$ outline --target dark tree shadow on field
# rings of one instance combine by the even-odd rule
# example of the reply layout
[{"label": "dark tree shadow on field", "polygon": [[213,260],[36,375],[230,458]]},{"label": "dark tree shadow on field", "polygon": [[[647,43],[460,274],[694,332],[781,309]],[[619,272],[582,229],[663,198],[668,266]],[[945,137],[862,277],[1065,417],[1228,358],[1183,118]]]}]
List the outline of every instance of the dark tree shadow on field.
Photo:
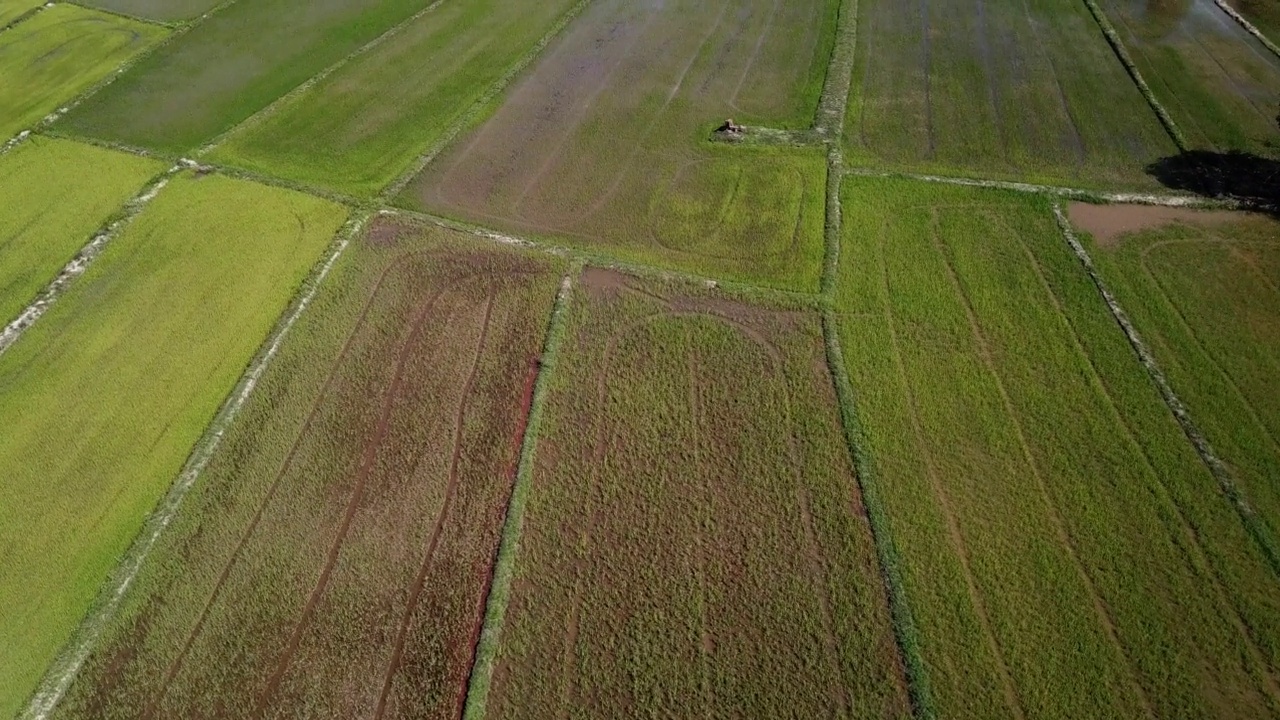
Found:
[{"label": "dark tree shadow on field", "polygon": [[1158,160],[1147,166],[1146,171],[1167,187],[1213,198],[1236,200],[1251,210],[1265,212],[1280,219],[1280,160],[1264,157],[1241,151],[1232,151],[1224,153],[1200,150],[1193,150]]}]

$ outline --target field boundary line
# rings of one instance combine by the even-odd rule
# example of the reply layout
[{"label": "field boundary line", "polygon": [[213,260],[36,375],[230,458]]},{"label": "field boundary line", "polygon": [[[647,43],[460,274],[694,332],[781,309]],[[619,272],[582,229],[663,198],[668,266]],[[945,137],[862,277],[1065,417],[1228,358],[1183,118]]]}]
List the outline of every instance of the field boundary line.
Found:
[{"label": "field boundary line", "polygon": [[484,618],[474,652],[474,661],[467,679],[462,718],[466,720],[481,720],[486,716],[487,703],[501,636],[510,599],[526,507],[531,490],[533,466],[539,429],[548,387],[548,379],[554,372],[559,350],[565,330],[567,311],[573,287],[573,278],[580,266],[575,263],[563,277],[551,310],[538,366],[530,409],[522,440],[516,477],[505,512],[502,534],[495,556],[489,593],[485,600]]},{"label": "field boundary line", "polygon": [[919,720],[933,720],[937,714],[912,608],[908,599],[888,516],[868,454],[865,433],[857,412],[856,397],[846,371],[833,307],[836,290],[842,235],[841,190],[845,173],[843,153],[843,127],[856,59],[858,0],[842,0],[838,12],[835,41],[814,120],[814,131],[827,144],[827,173],[824,230],[824,262],[820,279],[820,313],[827,365],[834,384],[841,426],[853,464],[855,479],[867,514],[883,585],[886,591],[894,640],[902,662],[913,716]]},{"label": "field boundary line", "polygon": [[173,520],[191,488],[207,466],[227,432],[279,350],[289,332],[311,303],[330,271],[369,218],[369,213],[361,213],[349,219],[337,233],[324,259],[303,283],[285,315],[265,342],[255,359],[251,361],[236,387],[211,421],[189,456],[182,470],[156,509],[149,515],[140,532],[99,592],[99,597],[73,634],[67,645],[51,665],[25,710],[18,716],[20,720],[46,720],[56,707],[109,623],[115,618],[124,597],[161,534]]},{"label": "field boundary line", "polygon": [[781,289],[742,281],[713,278],[666,267],[629,261],[621,258],[498,231],[482,226],[442,216],[396,207],[384,207],[378,211],[380,215],[405,219],[415,223],[429,225],[466,234],[500,244],[525,248],[600,268],[616,270],[644,278],[700,284],[710,288],[720,288],[733,293],[758,296],[762,299],[785,305],[816,309],[824,303],[817,293]]},{"label": "field boundary line", "polygon": [[90,239],[20,313],[0,331],[0,356],[10,349],[48,310],[76,279],[87,271],[94,261],[118,235],[169,182],[183,168],[178,163],[150,179],[132,198],[125,201],[120,211],[90,236]]},{"label": "field boundary line", "polygon": [[1135,204],[1196,209],[1251,210],[1249,204],[1235,200],[1223,198],[1207,198],[1191,194],[1163,193],[1120,192],[1038,184],[1025,182],[905,172],[865,167],[845,168],[845,175],[875,178],[895,178],[961,186],[1005,190],[1033,194],[1047,195],[1112,204]]},{"label": "field boundary line", "polygon": [[47,128],[70,111],[118,79],[121,75],[199,25],[205,20],[235,4],[239,0],[226,0],[193,20],[171,27],[171,32],[148,48],[144,49],[122,63],[112,72],[53,112],[38,121],[30,128],[23,130],[0,147],[0,157],[32,134]]},{"label": "field boundary line", "polygon": [[857,482],[866,510],[883,582],[889,598],[889,609],[896,642],[904,664],[914,718],[933,720],[937,715],[927,669],[922,656],[920,637],[910,602],[906,594],[901,565],[880,488],[868,453],[865,432],[858,413],[856,395],[847,376],[834,311],[828,308],[822,311],[821,318],[828,366],[833,379],[847,448],[852,457]]},{"label": "field boundary line", "polygon": [[212,151],[238,133],[250,130],[261,124],[284,106],[304,94],[355,59],[375,49],[388,40],[403,32],[407,27],[438,8],[445,0],[434,0],[429,4],[361,46],[357,48],[244,119],[225,130],[194,151],[193,156],[200,157]]},{"label": "field boundary line", "polygon": [[1227,3],[1226,0],[1214,0],[1215,4],[1225,13],[1238,23],[1245,31],[1252,35],[1263,44],[1266,48],[1279,57],[1280,57],[1280,48],[1247,19]]},{"label": "field boundary line", "polygon": [[1223,493],[1235,509],[1248,533],[1257,542],[1273,571],[1280,577],[1280,551],[1267,529],[1260,521],[1223,461],[1218,457],[1207,439],[1191,417],[1189,411],[1173,389],[1145,342],[1096,269],[1091,258],[1071,227],[1059,203],[1054,203],[1053,211],[1062,235],[1084,268],[1131,345],[1147,373],[1156,386],[1162,398]]},{"label": "field boundary line", "polygon": [[1116,55],[1145,98],[1180,151],[1187,152],[1190,147],[1184,135],[1171,116],[1155,96],[1136,65],[1115,28],[1095,0],[1083,0]]},{"label": "field boundary line", "polygon": [[535,60],[593,0],[580,0],[563,14],[549,30],[523,55],[518,59],[472,103],[426,152],[421,155],[398,177],[376,194],[378,201],[385,202],[397,195],[466,129],[480,120],[483,112],[510,84],[516,77]]}]

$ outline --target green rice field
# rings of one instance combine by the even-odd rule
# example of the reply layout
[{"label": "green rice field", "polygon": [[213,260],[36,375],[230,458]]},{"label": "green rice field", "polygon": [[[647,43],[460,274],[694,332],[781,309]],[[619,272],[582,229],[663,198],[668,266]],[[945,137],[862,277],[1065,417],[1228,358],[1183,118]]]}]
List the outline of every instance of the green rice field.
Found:
[{"label": "green rice field", "polygon": [[163,28],[139,23],[65,4],[58,4],[5,31],[0,46],[0,76],[6,79],[0,90],[0,137],[7,138],[31,126],[113,72],[121,64],[160,40],[167,33]]},{"label": "green rice field", "polygon": [[[0,318],[9,323],[89,240],[108,218],[121,211],[125,202],[166,167],[156,161],[51,138],[37,138],[0,157]],[[54,187],[60,188],[58,193],[49,192]]]},{"label": "green rice field", "polygon": [[0,636],[0,715],[16,713],[95,596],[97,591],[155,503],[175,477],[190,450],[304,276],[344,218],[344,209],[312,198],[221,178],[180,176],[121,233],[89,271],[18,343],[0,357],[0,422],[8,429],[0,439],[0,547],[4,548],[0,590]]},{"label": "green rice field", "polygon": [[669,718],[864,718],[868,720],[1280,720],[1280,50],[1280,6],[1271,0],[360,0],[0,0],[0,720]]}]

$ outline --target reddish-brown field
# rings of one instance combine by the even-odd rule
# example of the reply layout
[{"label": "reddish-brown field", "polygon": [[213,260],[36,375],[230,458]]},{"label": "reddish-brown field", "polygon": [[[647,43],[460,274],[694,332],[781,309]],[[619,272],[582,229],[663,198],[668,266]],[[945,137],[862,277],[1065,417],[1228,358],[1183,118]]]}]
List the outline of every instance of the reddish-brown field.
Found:
[{"label": "reddish-brown field", "polygon": [[531,398],[533,373],[559,275],[552,263],[438,231],[425,232],[379,220],[342,260],[255,393],[252,401],[146,568],[124,612],[59,709],[63,717],[314,717],[341,718],[452,717],[460,713]]},{"label": "reddish-brown field", "polygon": [[710,142],[711,132],[727,117],[747,123],[805,130],[811,125],[831,49],[837,3],[827,0],[680,0],[636,2],[601,0],[592,4],[515,87],[493,117],[453,145],[408,186],[400,201],[407,205],[582,245],[601,246],[630,258],[782,286],[816,289],[821,264],[825,162],[819,148],[739,146]]},{"label": "reddish-brown field", "polygon": [[725,716],[730,717],[899,717],[908,715],[906,691],[869,528],[840,429],[817,317],[812,312],[751,307],[712,292],[646,282],[600,270],[588,270],[570,301],[566,335],[551,375],[511,592],[487,703],[487,717]]}]

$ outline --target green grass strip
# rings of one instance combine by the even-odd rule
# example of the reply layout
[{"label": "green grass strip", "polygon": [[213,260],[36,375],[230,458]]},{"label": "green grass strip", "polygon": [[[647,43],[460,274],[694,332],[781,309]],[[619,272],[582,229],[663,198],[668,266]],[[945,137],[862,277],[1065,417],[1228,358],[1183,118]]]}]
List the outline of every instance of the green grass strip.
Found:
[{"label": "green grass strip", "polygon": [[938,716],[920,646],[920,638],[909,601],[906,595],[898,553],[892,538],[890,522],[870,459],[866,451],[867,442],[857,409],[856,395],[848,379],[840,343],[834,311],[828,308],[822,311],[822,326],[828,366],[834,382],[840,414],[849,451],[853,459],[856,477],[867,513],[877,555],[888,596],[895,639],[904,663],[910,698],[915,718],[932,720]]},{"label": "green grass strip", "polygon": [[531,487],[536,442],[550,376],[554,369],[566,322],[566,310],[572,289],[572,278],[582,266],[575,264],[565,276],[553,305],[544,342],[527,422],[522,440],[517,475],[509,503],[493,572],[494,576],[486,604],[484,619],[468,684],[463,716],[464,720],[478,720],[486,716],[487,703],[506,613],[510,598],[525,511]]},{"label": "green grass strip", "polygon": [[1244,494],[1239,488],[1227,467],[1216,454],[1206,437],[1191,417],[1189,411],[1175,392],[1139,333],[1106,285],[1087,252],[1074,233],[1059,203],[1055,203],[1053,211],[1063,236],[1093,282],[1171,412],[1194,448],[1238,514],[1246,530],[1262,551],[1273,571],[1280,577],[1280,546],[1259,520]]},{"label": "green grass strip", "polygon": [[1124,45],[1118,33],[1095,0],[1083,0],[1102,30],[1104,35],[1116,54],[1179,149],[1185,153],[1190,148],[1185,137],[1173,119],[1157,99],[1149,86],[1144,79]]}]

